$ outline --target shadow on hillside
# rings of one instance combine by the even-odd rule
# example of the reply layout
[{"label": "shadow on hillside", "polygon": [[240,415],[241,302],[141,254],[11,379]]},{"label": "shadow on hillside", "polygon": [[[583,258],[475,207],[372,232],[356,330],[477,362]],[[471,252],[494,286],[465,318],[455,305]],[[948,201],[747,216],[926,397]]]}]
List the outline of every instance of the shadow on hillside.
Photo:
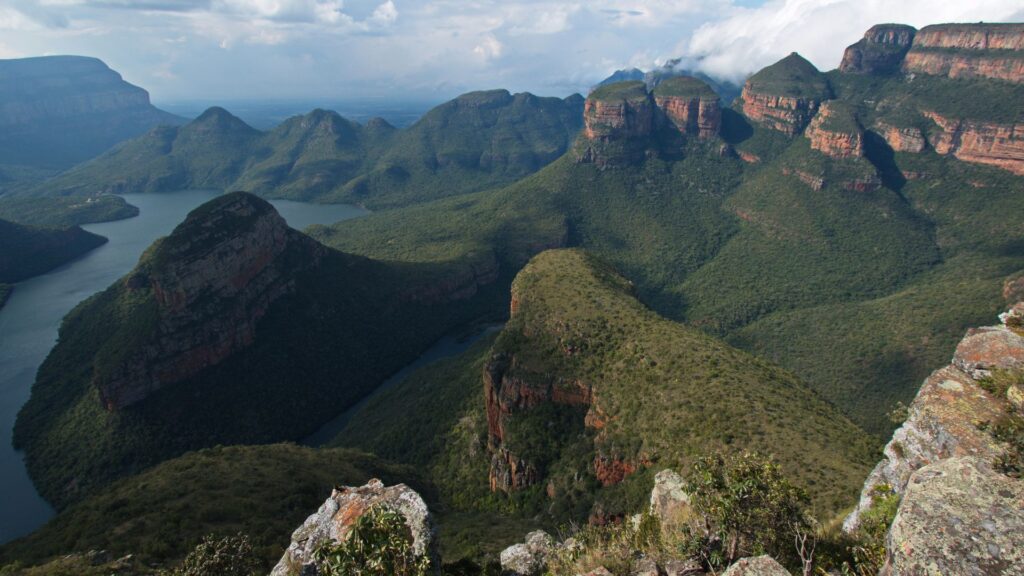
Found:
[{"label": "shadow on hillside", "polygon": [[865,154],[868,159],[877,169],[884,185],[895,191],[900,192],[907,181],[896,163],[894,151],[888,144],[883,137],[870,129],[864,132],[864,140]]}]

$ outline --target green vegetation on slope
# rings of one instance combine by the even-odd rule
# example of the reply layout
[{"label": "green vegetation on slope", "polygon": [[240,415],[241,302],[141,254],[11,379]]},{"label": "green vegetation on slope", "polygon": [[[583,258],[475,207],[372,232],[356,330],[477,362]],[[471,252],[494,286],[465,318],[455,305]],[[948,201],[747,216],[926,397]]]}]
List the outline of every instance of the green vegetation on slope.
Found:
[{"label": "green vegetation on slope", "polygon": [[78,227],[68,228],[60,230],[25,226],[0,219],[0,246],[4,247],[0,253],[0,283],[15,283],[33,276],[44,273],[81,255],[106,242],[106,238],[85,231]]},{"label": "green vegetation on slope", "polygon": [[[567,245],[583,247],[607,260],[636,284],[639,299],[665,316],[702,326],[750,351],[762,353],[792,371],[869,431],[885,437],[893,426],[884,416],[896,401],[909,402],[920,383],[963,330],[1000,311],[1002,279],[1024,268],[1022,231],[1008,215],[1021,211],[1022,179],[1005,171],[928,154],[895,153],[868,132],[868,158],[833,159],[811,149],[807,140],[756,127],[729,111],[723,117],[726,140],[762,159],[753,165],[718,155],[718,144],[688,143],[680,159],[647,158],[643,163],[604,171],[564,158],[512,186],[371,217],[313,233],[324,242],[351,252],[412,262],[457,261],[465,256],[513,246],[521,253],[544,245],[563,228]],[[840,105],[870,129],[878,118],[889,121],[905,112],[923,122],[917,107],[925,97],[918,85],[965,94],[975,85],[994,118],[1020,113],[1019,106],[991,104],[1023,101],[993,96],[1005,83],[918,78],[913,81],[832,74]],[[501,262],[518,270],[522,257]],[[875,88],[885,97],[873,99]]]},{"label": "green vegetation on slope", "polygon": [[781,60],[759,71],[748,79],[746,86],[751,92],[806,99],[824,100],[830,98],[831,92],[827,77],[820,72],[808,61],[795,52]]},{"label": "green vegetation on slope", "polygon": [[90,196],[71,195],[65,196],[34,197],[6,196],[0,197],[0,218],[26,225],[59,228],[124,219],[136,216],[139,212],[138,208],[127,203],[122,197],[112,195]]},{"label": "green vegetation on slope", "polygon": [[533,172],[562,155],[582,124],[582,97],[542,98],[526,93],[512,95],[503,90],[469,93],[433,109],[410,128],[398,131],[380,119],[363,126],[345,119],[334,112],[319,110],[291,118],[267,133],[259,132],[221,108],[211,108],[193,122],[180,127],[157,128],[38,186],[33,193],[43,195],[104,191],[158,192],[185,189],[245,190],[265,196],[332,202],[358,203],[376,209],[406,204],[505,185]]},{"label": "green vegetation on slope", "polygon": [[207,534],[230,535],[241,531],[253,537],[257,555],[267,569],[280,558],[292,531],[329,496],[334,485],[362,485],[372,478],[380,478],[388,485],[405,482],[429,498],[432,490],[414,469],[388,463],[365,453],[342,449],[314,449],[285,444],[259,446],[218,447],[186,454],[104,488],[92,497],[66,509],[33,534],[0,547],[0,566],[16,560],[26,564],[35,564],[58,555],[104,549],[116,557],[131,553],[144,562],[166,565],[182,558]]},{"label": "green vegetation on slope", "polygon": [[708,83],[701,79],[688,76],[676,76],[664,80],[657,84],[652,91],[655,96],[699,97],[704,99],[717,100],[719,96]]},{"label": "green vegetation on slope", "polygon": [[[256,323],[254,342],[229,357],[122,409],[105,410],[98,388],[134,350],[159,345],[156,329],[159,309],[152,289],[121,280],[77,306],[63,321],[58,344],[41,367],[29,401],[21,410],[15,428],[15,442],[26,451],[26,463],[41,494],[62,508],[113,480],[190,450],[220,444],[263,443],[301,439],[355,402],[448,331],[505,307],[508,297],[501,282],[477,286],[472,262],[449,266],[380,263],[327,250],[316,267],[308,267],[311,256],[303,249],[314,243],[291,230],[292,243],[278,261],[285,281],[294,281],[294,291],[274,302]],[[168,265],[184,264],[163,259],[177,243],[195,241],[187,231],[206,222],[204,215],[232,198],[224,195],[197,209],[180,229],[148,251],[133,274],[163,273]],[[195,318],[204,322],[237,322],[235,318],[221,316],[234,308],[216,300],[199,300],[193,309],[210,311]],[[225,242],[232,241],[232,230],[216,230]]]},{"label": "green vegetation on slope", "polygon": [[[773,454],[793,478],[812,493],[819,511],[828,514],[850,503],[874,455],[869,438],[789,374],[697,331],[660,317],[635,300],[630,283],[607,266],[576,250],[555,250],[534,258],[512,285],[518,309],[489,350],[479,343],[459,358],[423,369],[362,409],[335,441],[339,444],[367,449],[428,470],[446,502],[457,509],[501,509],[531,515],[543,510],[555,521],[583,517],[598,510],[611,515],[636,511],[649,489],[649,473],[634,474],[622,485],[601,487],[592,464],[598,454],[629,462],[650,462],[651,469],[686,465],[699,455],[748,447]],[[541,484],[513,496],[509,503],[487,492],[487,425],[482,381],[483,365],[498,357],[512,358],[508,379],[529,386],[571,386],[575,381],[593,389],[594,408],[606,424],[598,430],[583,427],[584,408],[576,410],[548,404],[534,410],[516,411],[509,416],[505,447],[544,471]],[[547,439],[565,437],[567,441],[551,444]]]}]

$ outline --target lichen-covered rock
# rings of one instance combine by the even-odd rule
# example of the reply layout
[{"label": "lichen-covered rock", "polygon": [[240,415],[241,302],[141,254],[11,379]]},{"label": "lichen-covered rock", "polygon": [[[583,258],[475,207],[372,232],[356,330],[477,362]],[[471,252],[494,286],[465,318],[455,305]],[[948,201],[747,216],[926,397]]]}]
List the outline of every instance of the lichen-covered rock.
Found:
[{"label": "lichen-covered rock", "polygon": [[630,571],[630,576],[661,576],[661,572],[656,562],[653,558],[645,557],[634,561]]},{"label": "lichen-covered rock", "polygon": [[503,575],[508,576],[537,576],[543,573],[547,566],[548,558],[555,546],[555,541],[551,536],[542,530],[538,530],[528,534],[524,543],[516,544],[504,549],[500,554],[500,562]]},{"label": "lichen-covered rock", "polygon": [[346,539],[356,521],[371,508],[378,505],[386,506],[403,517],[412,537],[412,550],[417,557],[429,556],[434,566],[438,565],[433,520],[425,503],[419,494],[404,484],[386,487],[380,480],[374,479],[360,487],[346,487],[335,489],[325,503],[293,533],[291,542],[270,576],[316,576],[318,572],[314,560],[316,550],[327,542],[340,543]]},{"label": "lichen-covered rock", "polygon": [[684,520],[691,511],[689,494],[684,490],[684,480],[679,474],[670,469],[659,471],[655,476],[653,488],[650,497],[650,513],[660,519],[663,524],[672,524]]},{"label": "lichen-covered rock", "polygon": [[679,559],[666,561],[664,567],[665,576],[697,576],[706,574],[706,573],[699,561],[693,560],[680,560]]},{"label": "lichen-covered rock", "polygon": [[917,470],[910,479],[888,536],[888,556],[886,566],[888,576],[937,575],[987,576],[992,575],[1024,575],[1024,481],[1010,478],[994,470],[985,462],[977,458],[965,457],[947,459]]},{"label": "lichen-covered rock", "polygon": [[591,570],[582,576],[615,576],[606,568],[602,566]]},{"label": "lichen-covered rock", "polygon": [[870,507],[875,488],[886,485],[901,494],[911,474],[921,467],[946,458],[971,455],[992,460],[1001,453],[1000,447],[988,433],[978,428],[977,422],[993,421],[1002,415],[1002,409],[997,400],[978,386],[967,374],[952,366],[948,366],[935,372],[927,379],[910,406],[907,420],[895,431],[891,440],[884,449],[884,457],[868,477],[857,508],[845,520],[844,529],[852,533],[859,524],[860,514]]},{"label": "lichen-covered rock", "polygon": [[976,378],[987,376],[992,370],[1024,368],[1024,337],[1003,325],[971,329],[957,347],[953,361],[955,366]]},{"label": "lichen-covered rock", "polygon": [[898,72],[903,59],[913,42],[916,30],[913,26],[897,24],[880,24],[869,29],[861,40],[847,48],[839,68],[841,72],[863,74],[890,74]]},{"label": "lichen-covered rock", "polygon": [[789,572],[780,564],[770,556],[764,555],[758,557],[746,558],[739,560],[733,564],[724,572],[723,576],[790,576]]},{"label": "lichen-covered rock", "polygon": [[843,529],[848,532],[857,530],[861,514],[870,507],[876,488],[887,486],[898,494],[903,493],[912,474],[922,467],[949,458],[971,456],[990,463],[1004,452],[1004,447],[978,425],[985,422],[995,422],[1005,414],[1007,398],[998,398],[979,386],[976,379],[987,376],[992,368],[1010,368],[1018,365],[1024,354],[1024,339],[1002,325],[970,330],[958,346],[952,364],[933,372],[925,381],[908,410],[908,417],[896,431],[884,450],[884,457],[867,478],[857,507],[844,521]]}]

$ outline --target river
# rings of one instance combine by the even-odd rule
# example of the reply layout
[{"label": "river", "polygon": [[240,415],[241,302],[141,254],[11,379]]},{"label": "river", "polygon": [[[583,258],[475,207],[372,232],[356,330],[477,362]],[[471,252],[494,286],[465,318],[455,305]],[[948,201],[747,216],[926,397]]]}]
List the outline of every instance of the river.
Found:
[{"label": "river", "polygon": [[[141,208],[139,216],[125,220],[82,226],[87,230],[107,237],[110,241],[78,259],[48,273],[17,284],[8,302],[0,311],[0,544],[37,529],[55,512],[39,495],[28,477],[21,454],[12,448],[12,431],[17,412],[28,399],[37,370],[56,341],[60,321],[74,306],[89,296],[105,288],[134,267],[143,251],[157,238],[167,234],[194,208],[218,194],[210,191],[184,191],[164,194],[128,194],[123,197],[130,203]],[[301,229],[313,224],[327,224],[367,214],[366,210],[351,205],[322,205],[283,200],[270,200],[292,228]]]}]

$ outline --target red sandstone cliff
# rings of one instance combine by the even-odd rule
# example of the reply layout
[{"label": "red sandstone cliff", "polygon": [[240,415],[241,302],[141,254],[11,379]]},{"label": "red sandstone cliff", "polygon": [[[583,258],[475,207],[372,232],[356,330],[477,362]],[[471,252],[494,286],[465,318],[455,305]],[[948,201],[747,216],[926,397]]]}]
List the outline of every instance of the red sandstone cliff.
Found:
[{"label": "red sandstone cliff", "polygon": [[929,133],[928,142],[939,154],[950,155],[964,161],[992,165],[1012,172],[1019,175],[1024,175],[1024,123],[1001,124],[985,122],[977,122],[946,117],[934,112],[927,111],[923,113],[936,124],[937,128]]},{"label": "red sandstone cliff", "polygon": [[834,158],[851,158],[862,157],[864,153],[863,132],[854,113],[844,104],[833,101],[829,101],[822,104],[817,114],[807,128],[804,134],[809,140],[812,148]]},{"label": "red sandstone cliff", "polygon": [[913,27],[899,24],[884,24],[874,26],[867,31],[861,40],[847,48],[839,68],[841,72],[863,74],[890,74],[898,71],[905,55],[912,45],[916,31]]},{"label": "red sandstone cliff", "polygon": [[905,56],[902,67],[905,72],[926,74],[954,78],[972,78],[976,77],[996,79],[1016,83],[1024,83],[1024,24],[946,24],[925,27],[917,33],[911,49]]}]

